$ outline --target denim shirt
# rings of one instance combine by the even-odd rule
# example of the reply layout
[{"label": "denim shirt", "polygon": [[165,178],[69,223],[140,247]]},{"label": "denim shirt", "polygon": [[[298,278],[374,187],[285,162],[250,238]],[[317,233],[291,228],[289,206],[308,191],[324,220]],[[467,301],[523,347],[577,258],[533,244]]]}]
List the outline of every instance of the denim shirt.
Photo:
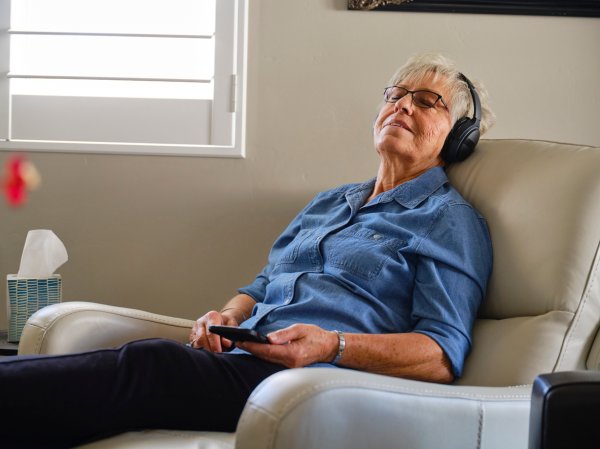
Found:
[{"label": "denim shirt", "polygon": [[266,266],[253,283],[239,290],[257,301],[250,318],[240,325],[265,334],[298,323],[314,324],[328,330],[374,334],[416,332],[428,335],[440,345],[451,362],[455,376],[461,375],[465,358],[470,349],[472,325],[485,292],[492,265],[492,247],[485,220],[450,185],[443,168],[437,167],[380,195],[366,203],[374,188],[375,180],[360,184],[346,185],[318,194],[289,225],[273,245]]}]

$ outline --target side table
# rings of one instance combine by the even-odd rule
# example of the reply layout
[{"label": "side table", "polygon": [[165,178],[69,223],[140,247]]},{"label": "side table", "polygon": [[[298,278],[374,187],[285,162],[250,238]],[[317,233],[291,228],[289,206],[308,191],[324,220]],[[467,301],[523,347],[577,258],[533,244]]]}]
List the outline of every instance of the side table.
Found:
[{"label": "side table", "polygon": [[18,344],[11,343],[7,342],[7,338],[8,332],[5,330],[0,330],[0,356],[16,355],[18,351]]}]

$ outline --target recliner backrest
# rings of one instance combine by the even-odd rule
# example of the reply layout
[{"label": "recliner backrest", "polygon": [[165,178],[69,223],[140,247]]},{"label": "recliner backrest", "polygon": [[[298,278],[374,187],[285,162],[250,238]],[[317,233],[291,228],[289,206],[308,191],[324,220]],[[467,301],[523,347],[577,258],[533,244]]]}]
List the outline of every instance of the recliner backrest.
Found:
[{"label": "recliner backrest", "polygon": [[560,370],[583,369],[600,323],[600,276],[598,272],[600,235],[600,148],[530,140],[482,140],[471,158],[447,168],[451,183],[487,218],[494,249],[494,267],[486,299],[480,310],[473,332],[473,347],[465,368],[465,373],[458,383],[473,385],[511,385],[531,383],[537,374]]}]

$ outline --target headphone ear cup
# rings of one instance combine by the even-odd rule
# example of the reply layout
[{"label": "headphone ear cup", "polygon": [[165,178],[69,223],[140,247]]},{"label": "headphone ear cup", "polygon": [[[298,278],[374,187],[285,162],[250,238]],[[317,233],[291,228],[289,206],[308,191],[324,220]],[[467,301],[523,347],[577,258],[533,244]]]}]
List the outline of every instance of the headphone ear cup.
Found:
[{"label": "headphone ear cup", "polygon": [[473,125],[467,129],[464,134],[460,145],[457,152],[456,159],[457,162],[461,162],[470,156],[473,152],[479,140],[480,136],[480,130],[478,126]]},{"label": "headphone ear cup", "polygon": [[457,121],[453,128],[447,137],[441,152],[443,160],[447,163],[460,162],[467,158],[473,151],[480,137],[480,131],[476,120],[472,118],[464,117]]},{"label": "headphone ear cup", "polygon": [[447,163],[460,162],[467,158],[474,150],[480,137],[481,103],[475,87],[468,78],[459,72],[459,78],[466,82],[472,97],[473,103],[473,118],[463,117],[457,121],[448,135],[441,152],[442,159]]}]

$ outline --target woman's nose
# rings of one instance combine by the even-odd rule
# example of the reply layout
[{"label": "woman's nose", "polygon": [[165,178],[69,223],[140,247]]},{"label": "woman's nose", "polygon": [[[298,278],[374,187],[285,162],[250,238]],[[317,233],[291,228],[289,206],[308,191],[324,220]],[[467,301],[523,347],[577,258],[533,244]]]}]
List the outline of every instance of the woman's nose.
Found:
[{"label": "woman's nose", "polygon": [[395,112],[397,112],[401,110],[408,114],[412,114],[413,108],[414,107],[413,102],[412,93],[408,93],[402,97],[395,102],[394,107]]}]

